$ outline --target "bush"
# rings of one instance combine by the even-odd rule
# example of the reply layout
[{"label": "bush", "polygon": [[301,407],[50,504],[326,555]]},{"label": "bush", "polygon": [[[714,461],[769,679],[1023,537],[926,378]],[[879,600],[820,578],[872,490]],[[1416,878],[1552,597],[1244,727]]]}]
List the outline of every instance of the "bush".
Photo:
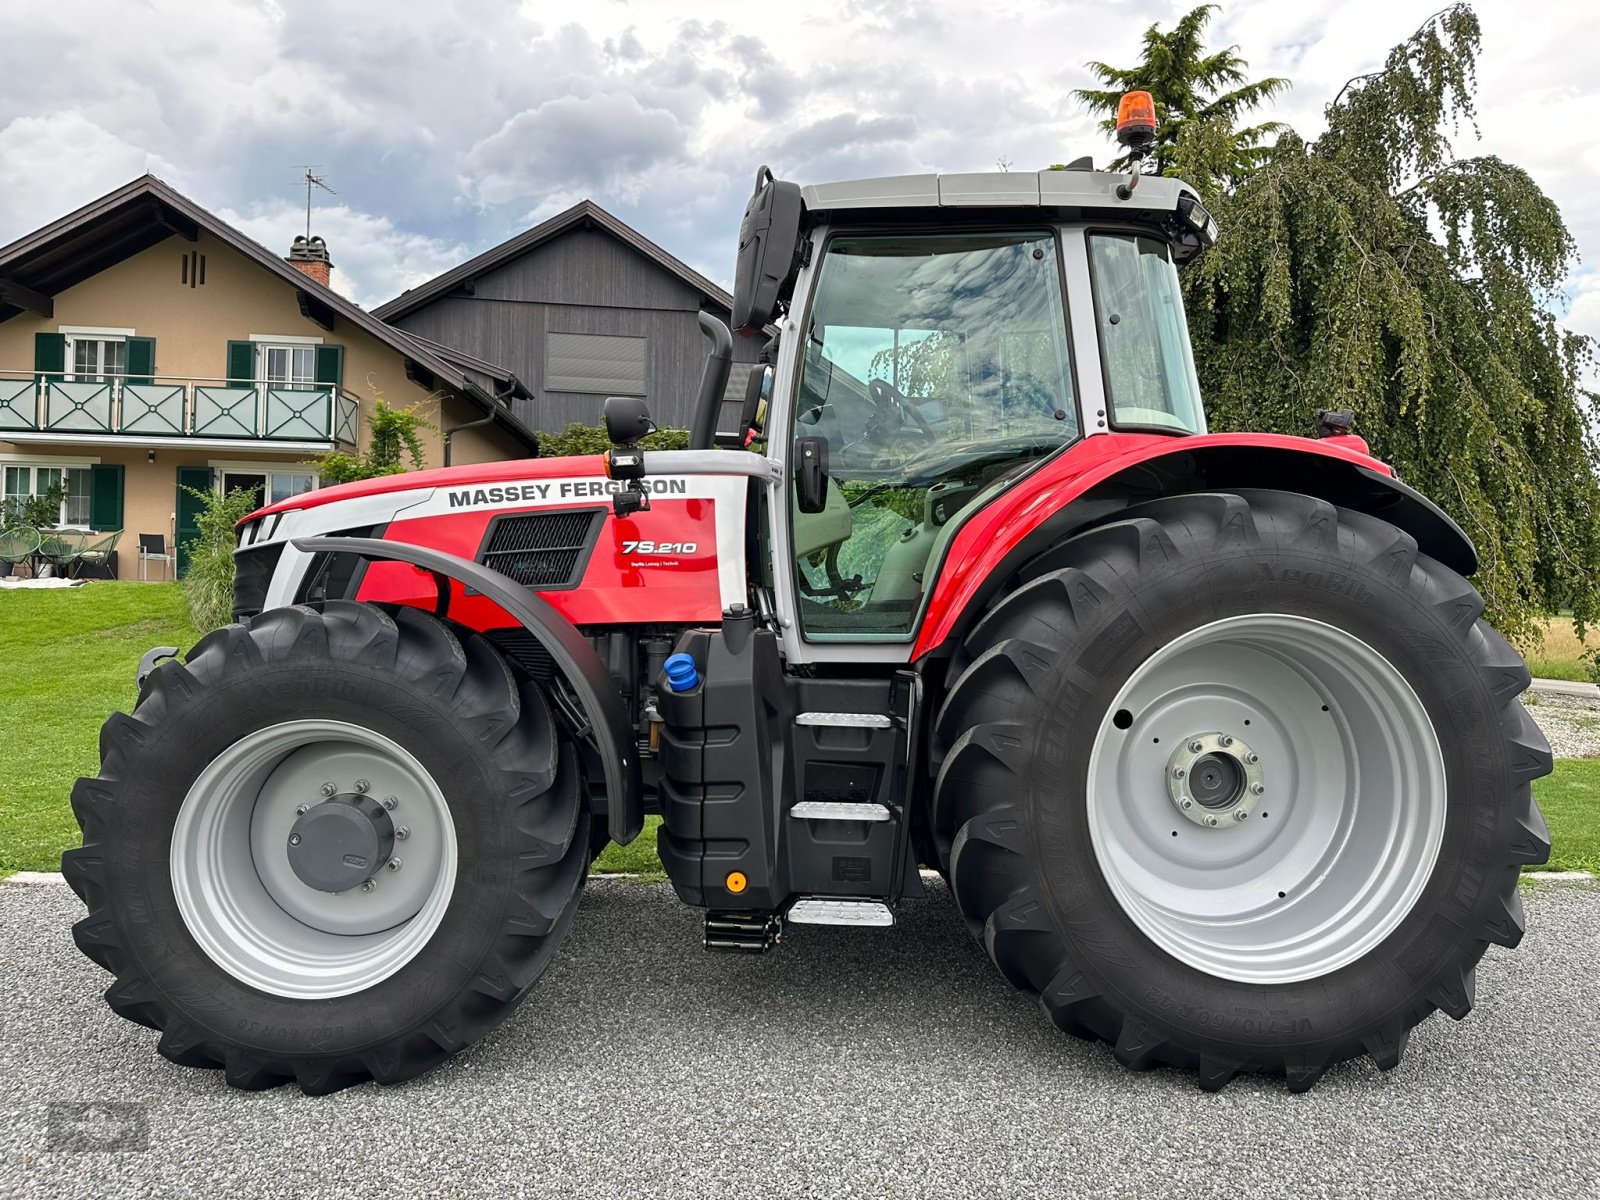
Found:
[{"label": "bush", "polygon": [[[592,455],[602,453],[611,447],[605,431],[601,427],[572,423],[559,433],[539,433],[540,458]],[[649,450],[687,450],[689,434],[686,429],[667,428],[658,430],[640,441],[641,448]]]},{"label": "bush", "polygon": [[373,389],[378,397],[369,421],[369,445],[365,453],[353,454],[333,452],[317,461],[321,486],[331,486],[358,480],[402,473],[408,469],[422,469],[425,464],[425,450],[420,433],[425,429],[437,431],[438,427],[419,413],[416,405],[403,409],[391,409],[383,400],[381,391]]},{"label": "bush", "polygon": [[202,505],[196,519],[198,536],[184,544],[189,563],[182,584],[192,625],[203,634],[232,621],[233,589],[235,570],[233,555],[237,544],[235,528],[238,522],[258,507],[257,490],[238,487],[224,495],[210,490],[186,488]]}]

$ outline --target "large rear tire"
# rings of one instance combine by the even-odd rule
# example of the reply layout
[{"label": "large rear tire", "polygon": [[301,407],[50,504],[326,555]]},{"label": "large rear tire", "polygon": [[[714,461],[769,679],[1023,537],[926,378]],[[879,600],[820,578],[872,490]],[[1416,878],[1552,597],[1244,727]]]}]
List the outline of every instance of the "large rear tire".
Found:
[{"label": "large rear tire", "polygon": [[494,647],[417,610],[332,601],[324,606],[277,609],[208,635],[179,663],[164,664],[150,676],[132,715],[115,714],[102,729],[100,777],[79,780],[71,797],[85,845],[63,856],[64,875],[90,911],[73,929],[78,947],[117,977],[105,995],[114,1012],[161,1031],[160,1053],[182,1065],[223,1068],[231,1085],[255,1089],[292,1081],[318,1095],[369,1079],[391,1084],[416,1076],[475,1042],[506,1018],[546,967],[575,912],[588,861],[589,821],[577,751],[564,743],[538,686],[518,681]]},{"label": "large rear tire", "polygon": [[1309,1089],[1328,1066],[1366,1052],[1381,1069],[1397,1066],[1411,1028],[1437,1008],[1460,1020],[1473,1004],[1473,969],[1489,943],[1515,947],[1524,930],[1516,883],[1522,866],[1546,860],[1549,836],[1528,785],[1552,768],[1548,746],[1517,698],[1530,679],[1519,655],[1479,618],[1484,605],[1470,583],[1419,552],[1411,537],[1383,521],[1294,493],[1184,495],[1147,503],[1058,547],[988,613],[963,644],[937,724],[938,774],[931,825],[957,904],[1001,971],[1070,1034],[1107,1041],[1128,1068],[1168,1065],[1197,1070],[1202,1087],[1218,1089],[1240,1071],[1283,1074],[1294,1091]]}]

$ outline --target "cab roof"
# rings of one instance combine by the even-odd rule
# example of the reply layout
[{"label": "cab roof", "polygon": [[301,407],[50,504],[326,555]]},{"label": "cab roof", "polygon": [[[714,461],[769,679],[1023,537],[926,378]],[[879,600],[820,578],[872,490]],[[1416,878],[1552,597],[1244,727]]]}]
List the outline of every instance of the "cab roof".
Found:
[{"label": "cab roof", "polygon": [[802,202],[814,220],[832,214],[918,208],[1040,208],[1058,212],[1069,210],[1074,215],[1085,210],[1125,214],[1131,218],[1155,217],[1174,212],[1181,194],[1197,195],[1192,187],[1175,178],[1142,175],[1129,200],[1118,199],[1117,188],[1130,180],[1128,174],[1075,169],[1063,169],[1034,172],[998,172],[908,175],[802,186]]}]

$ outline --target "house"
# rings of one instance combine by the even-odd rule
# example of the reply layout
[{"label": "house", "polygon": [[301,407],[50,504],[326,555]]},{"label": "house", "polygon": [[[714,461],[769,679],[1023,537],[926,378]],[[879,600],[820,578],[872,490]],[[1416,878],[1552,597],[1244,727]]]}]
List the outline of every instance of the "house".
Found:
[{"label": "house", "polygon": [[[587,200],[376,308],[373,314],[412,334],[502,364],[526,385],[529,397],[511,402],[524,424],[554,432],[573,422],[597,424],[606,395],[645,395],[658,426],[688,427],[708,347],[696,323],[701,310],[727,322],[732,312],[728,293],[591,201]],[[751,366],[757,361],[765,339],[759,336],[734,338],[734,363],[726,396],[742,398]]]},{"label": "house", "polygon": [[529,397],[514,373],[476,356],[413,338],[331,291],[328,248],[317,238],[298,238],[285,257],[254,242],[153,176],[145,176],[0,249],[0,473],[6,498],[44,494],[57,482],[66,490],[59,521],[64,527],[124,532],[116,565],[121,578],[135,578],[138,535],[159,535],[172,548],[192,537],[198,503],[185,488],[251,488],[276,501],[318,486],[318,456],[366,447],[371,413],[379,397],[395,409],[419,403],[439,430],[425,435],[429,466],[520,457],[536,452],[536,439],[513,407]]}]

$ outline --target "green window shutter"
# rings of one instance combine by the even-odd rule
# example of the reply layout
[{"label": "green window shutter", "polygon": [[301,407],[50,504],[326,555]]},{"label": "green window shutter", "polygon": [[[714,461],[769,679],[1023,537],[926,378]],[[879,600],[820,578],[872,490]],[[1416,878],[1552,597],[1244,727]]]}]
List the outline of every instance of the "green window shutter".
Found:
[{"label": "green window shutter", "polygon": [[226,379],[246,384],[256,378],[255,352],[254,343],[247,341],[229,341],[227,349],[227,366]]},{"label": "green window shutter", "polygon": [[336,389],[342,387],[343,347],[339,345],[317,345],[315,359],[315,382],[320,385],[332,386]]},{"label": "green window shutter", "polygon": [[146,337],[128,337],[126,341],[125,358],[125,382],[133,384],[150,384],[154,375],[155,347],[155,339]]},{"label": "green window shutter", "polygon": [[37,332],[35,336],[35,371],[40,372],[63,372],[65,368],[65,336],[59,333]]},{"label": "green window shutter", "polygon": [[124,498],[124,468],[121,464],[91,465],[90,524],[95,530],[106,532],[121,530],[123,526]]}]

